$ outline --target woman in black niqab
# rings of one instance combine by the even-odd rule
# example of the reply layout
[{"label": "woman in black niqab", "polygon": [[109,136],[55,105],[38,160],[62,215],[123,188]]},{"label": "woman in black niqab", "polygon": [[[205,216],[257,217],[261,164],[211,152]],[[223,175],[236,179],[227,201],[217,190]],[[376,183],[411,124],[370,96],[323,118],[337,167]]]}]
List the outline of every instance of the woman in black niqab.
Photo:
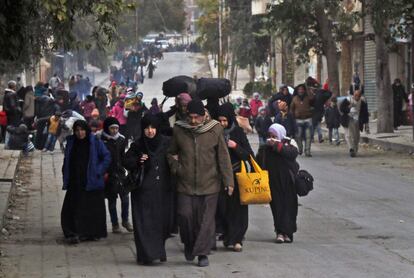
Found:
[{"label": "woman in black niqab", "polygon": [[[157,117],[148,114],[142,120],[142,138],[133,143],[127,153],[124,165],[130,172],[142,170],[144,174],[143,180],[136,189],[131,192],[131,202],[135,244],[137,251],[137,262],[140,264],[151,264],[158,259],[162,262],[166,261],[165,241],[169,236],[172,228],[173,212],[173,192],[171,184],[171,178],[167,158],[167,152],[169,145],[169,139],[159,133],[159,123]],[[151,139],[148,135],[152,135]]]},{"label": "woman in black niqab", "polygon": [[[228,196],[225,191],[220,192],[217,212],[216,214],[217,224],[216,228],[221,232],[222,232],[223,244],[228,247],[232,247],[234,251],[242,251],[242,242],[248,227],[248,206],[240,204],[239,190],[236,178],[234,177],[235,188],[232,196]],[[242,161],[248,161],[253,152],[246,136],[242,128],[237,125],[235,114],[233,107],[230,103],[225,103],[219,107],[217,114],[217,120],[219,120],[224,129],[224,136],[227,143],[231,160],[233,167],[233,172],[235,173],[240,171],[240,166]]]}]

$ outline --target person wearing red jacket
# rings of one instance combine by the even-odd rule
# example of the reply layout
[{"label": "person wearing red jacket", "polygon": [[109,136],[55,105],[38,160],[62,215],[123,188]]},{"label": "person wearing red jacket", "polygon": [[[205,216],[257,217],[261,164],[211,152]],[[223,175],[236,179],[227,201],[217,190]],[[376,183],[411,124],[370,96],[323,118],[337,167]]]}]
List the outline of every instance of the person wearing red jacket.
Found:
[{"label": "person wearing red jacket", "polygon": [[251,114],[252,118],[252,122],[255,123],[255,121],[259,113],[259,108],[262,107],[263,107],[263,103],[260,99],[259,100],[260,96],[258,92],[254,92],[256,93],[253,93],[253,97],[250,101]]}]

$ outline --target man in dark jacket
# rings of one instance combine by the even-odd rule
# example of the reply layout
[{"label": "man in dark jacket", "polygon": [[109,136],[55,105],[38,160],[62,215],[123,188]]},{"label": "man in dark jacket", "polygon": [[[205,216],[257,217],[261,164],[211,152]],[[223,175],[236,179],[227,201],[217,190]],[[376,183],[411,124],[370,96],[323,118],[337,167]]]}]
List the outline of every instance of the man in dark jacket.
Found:
[{"label": "man in dark jacket", "polygon": [[283,84],[279,87],[279,92],[275,94],[269,99],[268,104],[268,108],[271,113],[272,116],[274,116],[279,112],[278,108],[277,101],[285,101],[289,109],[293,98],[291,94],[289,93],[288,86]]},{"label": "man in dark jacket", "polygon": [[19,104],[18,97],[16,91],[16,82],[14,81],[9,81],[8,84],[8,88],[5,89],[5,92],[3,102],[3,109],[6,113],[7,117],[7,124],[16,127],[20,124],[22,116],[22,110],[20,105]]},{"label": "man in dark jacket", "polygon": [[54,115],[57,110],[58,106],[56,105],[54,100],[50,97],[48,91],[44,91],[43,95],[39,97],[36,97],[35,102],[36,132],[35,145],[36,149],[42,150],[43,149],[47,139],[47,133],[45,130],[47,123],[46,119],[49,119],[53,115]]},{"label": "man in dark jacket", "polygon": [[297,127],[296,140],[299,150],[299,154],[302,154],[303,150],[303,141],[305,141],[305,154],[307,157],[311,157],[311,142],[312,120],[312,116],[314,96],[312,92],[307,93],[307,89],[305,85],[301,84],[295,88],[294,96],[291,105],[290,110],[295,118]]},{"label": "man in dark jacket", "polygon": [[268,131],[268,128],[272,125],[272,121],[266,108],[262,107],[260,108],[259,109],[259,116],[256,118],[255,127],[259,137],[259,145],[263,145],[266,144],[266,140]]},{"label": "man in dark jacket", "polygon": [[278,105],[279,111],[279,112],[276,116],[274,122],[275,123],[281,124],[286,130],[286,136],[292,138],[296,135],[297,129],[296,122],[291,112],[289,112],[287,103],[283,101],[279,101]]},{"label": "man in dark jacket", "polygon": [[329,99],[332,95],[332,92],[328,91],[329,90],[318,89],[316,91],[313,105],[314,109],[313,108],[312,123],[312,132],[311,136],[312,140],[314,139],[314,135],[315,131],[318,133],[318,137],[319,143],[323,143],[323,137],[321,127],[321,122],[324,115],[324,108],[325,104]]},{"label": "man in dark jacket", "polygon": [[168,156],[171,171],[177,178],[177,214],[180,231],[181,239],[185,246],[185,256],[188,261],[194,260],[195,256],[198,256],[198,266],[203,267],[209,265],[208,257],[215,237],[215,216],[219,191],[221,186],[225,186],[230,196],[233,192],[234,184],[232,166],[227,146],[223,134],[223,129],[216,120],[206,120],[206,113],[203,104],[200,100],[193,100],[187,105],[188,114],[187,121],[177,121],[174,127],[170,148],[168,152]]}]

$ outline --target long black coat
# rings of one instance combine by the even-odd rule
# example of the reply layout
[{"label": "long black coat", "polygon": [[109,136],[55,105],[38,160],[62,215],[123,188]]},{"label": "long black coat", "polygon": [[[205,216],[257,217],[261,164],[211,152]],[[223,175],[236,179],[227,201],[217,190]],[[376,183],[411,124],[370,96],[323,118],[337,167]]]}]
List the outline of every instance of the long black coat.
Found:
[{"label": "long black coat", "polygon": [[144,179],[139,188],[131,192],[132,210],[132,216],[134,228],[134,235],[137,252],[137,263],[148,263],[158,259],[166,259],[165,242],[171,233],[173,222],[173,189],[171,185],[171,179],[167,157],[167,150],[169,146],[169,139],[162,136],[156,150],[151,152],[146,145],[143,139],[134,142],[126,154],[124,165],[128,170],[137,170],[139,166],[139,160],[142,154],[148,154],[149,158],[144,164]]},{"label": "long black coat", "polygon": [[115,140],[108,137],[102,132],[101,138],[111,155],[111,162],[107,170],[108,178],[105,184],[105,198],[112,199],[117,198],[118,193],[125,193],[121,191],[119,180],[120,182],[125,176],[125,170],[123,166],[123,162],[125,158],[125,150],[127,145],[127,141],[124,136],[120,136]]},{"label": "long black coat", "polygon": [[128,111],[127,118],[127,136],[125,136],[129,139],[134,139],[136,142],[141,136],[141,121],[144,114],[144,112],[148,110],[144,104],[141,108],[136,111]]},{"label": "long black coat", "polygon": [[312,119],[314,125],[321,121],[324,114],[324,105],[327,100],[332,96],[332,92],[325,90],[318,90],[315,94],[314,103],[314,107]]},{"label": "long black coat", "polygon": [[[240,205],[240,196],[239,189],[236,178],[234,176],[234,182],[235,186],[232,196],[228,196],[226,192],[220,192],[218,209],[220,210],[224,217],[223,230],[223,241],[225,245],[233,245],[240,242],[241,244],[248,227],[248,205]],[[250,155],[253,155],[253,152],[246,136],[242,128],[236,125],[230,133],[229,139],[235,141],[238,146],[234,149],[228,149],[233,167],[233,172],[235,173],[240,171],[241,161],[248,161]]]},{"label": "long black coat", "polygon": [[287,143],[285,143],[280,150],[279,148],[266,145],[260,147],[257,156],[257,161],[263,170],[268,170],[272,200],[270,204],[273,216],[275,231],[278,233],[288,235],[292,240],[297,228],[296,221],[298,210],[298,199],[293,179],[292,173],[296,173],[299,168],[296,159],[298,152],[297,148]]},{"label": "long black coat", "polygon": [[340,120],[341,114],[340,116],[339,110],[337,105],[332,106],[334,107],[327,107],[325,110],[325,118],[327,127],[331,129],[332,128],[339,128],[340,124]]},{"label": "long black coat", "polygon": [[405,89],[403,85],[396,86],[398,85],[394,84],[392,85],[393,95],[393,100],[394,120],[394,127],[396,127],[400,126],[403,122],[403,114],[402,109],[403,105],[403,101],[406,101],[408,104],[408,97],[405,91]]},{"label": "long black coat", "polygon": [[6,113],[7,117],[7,124],[10,125],[17,127],[20,124],[22,116],[22,113],[20,105],[19,105],[17,93],[8,89],[6,89],[3,101],[3,108]]}]

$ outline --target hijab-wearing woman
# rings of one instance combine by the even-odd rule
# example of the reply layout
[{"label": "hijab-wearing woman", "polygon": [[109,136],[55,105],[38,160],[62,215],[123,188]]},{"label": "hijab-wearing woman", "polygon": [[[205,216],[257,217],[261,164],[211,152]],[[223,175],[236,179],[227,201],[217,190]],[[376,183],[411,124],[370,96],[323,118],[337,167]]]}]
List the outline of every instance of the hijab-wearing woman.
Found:
[{"label": "hijab-wearing woman", "polygon": [[260,147],[257,157],[258,162],[264,170],[268,170],[272,200],[270,204],[273,216],[276,238],[276,243],[291,243],[293,240],[293,235],[297,229],[296,221],[298,210],[298,200],[293,178],[299,167],[295,160],[298,155],[298,149],[295,141],[286,137],[286,130],[281,124],[272,124],[268,131],[269,135],[266,144]]},{"label": "hijab-wearing woman", "polygon": [[155,260],[166,261],[165,241],[169,236],[172,228],[173,210],[172,206],[173,196],[173,190],[171,187],[171,180],[169,168],[167,160],[167,150],[169,146],[169,139],[159,133],[159,123],[157,117],[147,114],[142,120],[142,137],[133,143],[127,153],[124,165],[130,171],[138,171],[143,168],[144,174],[142,182],[137,188],[131,192],[132,210],[132,214],[134,230],[134,235],[137,252],[137,262],[141,264],[152,264]]},{"label": "hijab-wearing woman", "polygon": [[[221,192],[219,200],[219,211],[224,212],[223,235],[223,242],[225,246],[232,246],[234,251],[238,252],[242,251],[242,241],[247,230],[248,226],[248,205],[240,205],[239,191],[236,178],[234,178],[235,187],[232,196],[228,196],[225,192]],[[218,120],[224,129],[224,136],[227,143],[230,156],[233,167],[233,172],[235,173],[240,171],[241,161],[248,161],[250,155],[254,155],[243,129],[236,124],[235,112],[231,103],[227,103],[220,106],[217,113]]]},{"label": "hijab-wearing woman", "polygon": [[95,135],[91,134],[87,123],[83,120],[77,120],[73,126],[74,134],[68,137],[65,151],[63,167],[63,189],[67,190],[64,201],[61,213],[61,224],[64,235],[68,242],[73,244],[83,240],[95,240],[107,236],[105,203],[104,198],[104,174],[110,163],[111,159],[110,153],[102,142]]},{"label": "hijab-wearing woman", "polygon": [[125,152],[127,144],[128,143],[124,136],[119,132],[120,128],[120,122],[114,117],[107,117],[103,124],[103,130],[100,137],[111,154],[111,163],[107,170],[107,177],[105,187],[105,196],[108,200],[108,208],[112,225],[112,229],[113,233],[121,233],[120,225],[118,221],[117,204],[117,198],[120,197],[121,203],[121,211],[122,225],[127,231],[132,232],[133,230],[132,226],[129,221],[129,193],[122,189],[121,182],[125,177],[125,170],[123,166],[123,161],[125,157]]}]

